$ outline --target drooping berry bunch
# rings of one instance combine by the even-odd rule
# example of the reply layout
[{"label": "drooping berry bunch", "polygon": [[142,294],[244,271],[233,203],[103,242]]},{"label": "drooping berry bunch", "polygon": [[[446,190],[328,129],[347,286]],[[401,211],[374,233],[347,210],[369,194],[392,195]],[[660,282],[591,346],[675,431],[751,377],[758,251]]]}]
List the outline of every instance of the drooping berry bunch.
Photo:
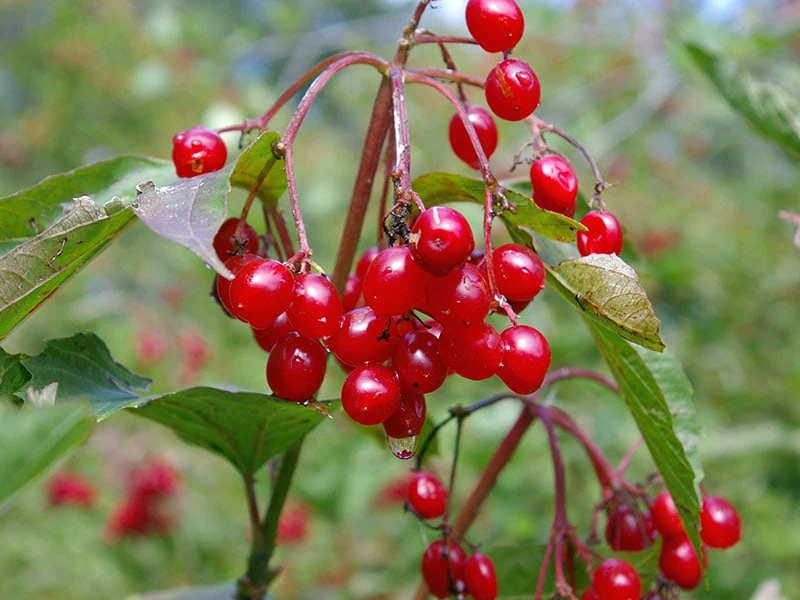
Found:
[{"label": "drooping berry bunch", "polygon": [[90,508],[94,505],[95,491],[94,486],[84,477],[77,473],[68,471],[62,471],[53,476],[47,483],[47,493],[48,503],[51,507],[68,506],[78,506],[84,508]]}]

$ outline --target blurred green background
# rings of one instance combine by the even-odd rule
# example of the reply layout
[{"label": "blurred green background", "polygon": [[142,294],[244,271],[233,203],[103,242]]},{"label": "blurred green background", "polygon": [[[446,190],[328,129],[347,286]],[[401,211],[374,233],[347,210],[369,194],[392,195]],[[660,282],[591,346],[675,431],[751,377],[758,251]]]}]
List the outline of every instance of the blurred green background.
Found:
[{"label": "blurred green background", "polygon": [[[800,94],[800,3],[787,0],[707,1],[564,1],[523,2],[528,30],[515,54],[530,61],[543,82],[542,117],[569,130],[593,153],[610,180],[620,181],[604,198],[627,228],[627,244],[663,324],[663,338],[684,363],[695,388],[707,487],[737,504],[744,520],[744,539],[734,550],[710,555],[710,589],[685,595],[694,598],[750,598],[761,584],[777,579],[786,598],[800,598],[800,570],[800,251],[791,244],[793,229],[776,216],[780,209],[800,211],[798,163],[752,131],[685,58],[679,40],[698,40]],[[215,128],[263,113],[280,92],[316,60],[340,50],[361,48],[389,54],[414,3],[371,0],[234,0],[223,3],[206,0],[5,0],[0,3],[0,196],[30,185],[47,175],[125,152],[169,157],[173,133],[199,123]],[[32,486],[0,516],[0,598],[121,598],[151,590],[232,580],[243,572],[248,543],[244,493],[236,475],[222,460],[185,446],[159,426],[124,415],[102,424],[65,465],[89,476],[99,487],[97,508],[48,510],[42,485]],[[198,383],[264,391],[264,354],[252,343],[248,327],[226,318],[208,298],[212,275],[194,256],[135,225],[3,343],[9,352],[37,352],[45,339],[93,329],[107,342],[117,360],[153,378],[155,392]],[[293,497],[313,507],[310,539],[278,550],[284,569],[275,589],[278,598],[406,598],[416,586],[419,557],[432,536],[397,506],[379,507],[380,491],[409,468],[340,417],[318,427],[306,444]],[[330,270],[377,81],[371,69],[357,67],[337,77],[315,105],[298,139],[298,182],[316,259]],[[546,540],[552,517],[552,470],[542,429],[531,431],[473,529],[469,540],[488,546]],[[182,471],[184,487],[177,504],[181,524],[175,535],[106,545],[101,536],[106,517],[123,495],[125,473],[154,456],[165,456]],[[638,436],[621,402],[591,383],[562,384],[553,398],[587,429],[614,461]],[[452,110],[426,89],[409,92],[414,175],[439,170],[469,172],[449,151],[445,132]],[[550,338],[555,366],[599,367],[599,358],[580,319],[548,291],[523,316]],[[463,499],[516,414],[512,406],[499,406],[468,421],[455,499]],[[570,516],[584,533],[599,492],[588,463],[575,443],[565,439]],[[468,403],[500,388],[497,379],[479,385],[453,380],[429,399],[429,412],[440,418],[454,402]],[[463,0],[438,0],[422,23],[440,33],[464,33]],[[525,126],[501,123],[501,145],[491,162],[498,173],[507,172],[513,152],[527,139]],[[482,76],[496,60],[474,48],[453,48],[459,69]],[[652,467],[645,450],[638,452],[631,473],[643,482]],[[420,47],[411,64],[439,66],[436,49]],[[444,475],[452,443],[448,433],[433,464]],[[334,365],[321,397],[335,397],[341,377]],[[591,172],[572,150],[555,144],[572,158],[585,185]],[[199,346],[205,353],[200,371],[187,367]],[[362,239],[363,248],[375,243],[372,219]],[[272,125],[280,130],[290,117],[284,110]],[[155,361],[145,351],[154,344],[164,351]]]}]

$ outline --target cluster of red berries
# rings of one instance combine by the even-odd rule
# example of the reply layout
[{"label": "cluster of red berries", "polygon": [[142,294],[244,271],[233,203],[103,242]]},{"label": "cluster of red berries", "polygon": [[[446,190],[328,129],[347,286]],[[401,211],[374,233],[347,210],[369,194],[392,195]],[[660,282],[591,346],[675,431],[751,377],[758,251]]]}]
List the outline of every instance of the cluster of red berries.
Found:
[{"label": "cluster of red berries", "polygon": [[77,473],[64,471],[53,476],[47,483],[47,493],[48,503],[51,507],[70,506],[77,506],[85,508],[90,508],[94,505],[95,491],[94,486],[87,480]]},{"label": "cluster of red berries", "polygon": [[134,471],[130,478],[127,495],[111,514],[106,526],[107,534],[110,540],[115,541],[125,537],[136,537],[154,534],[165,534],[173,531],[177,522],[169,504],[169,499],[177,493],[179,486],[178,475],[171,465],[162,460],[156,460]]},{"label": "cluster of red berries", "polygon": [[[432,594],[439,598],[444,598],[451,595],[470,596],[475,600],[494,600],[498,595],[498,587],[494,564],[488,556],[474,552],[468,559],[462,546],[456,542],[444,539],[435,541],[429,545],[421,559],[421,572]],[[446,488],[436,476],[428,472],[415,472],[408,484],[406,497],[407,505],[422,520],[438,519],[445,514],[448,502],[448,493]]]}]

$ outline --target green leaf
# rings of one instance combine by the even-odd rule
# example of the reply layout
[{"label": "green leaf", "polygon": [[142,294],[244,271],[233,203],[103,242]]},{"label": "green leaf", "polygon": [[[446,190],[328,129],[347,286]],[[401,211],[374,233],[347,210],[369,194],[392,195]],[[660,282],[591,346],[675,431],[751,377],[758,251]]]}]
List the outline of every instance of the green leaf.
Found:
[{"label": "green leaf", "polygon": [[0,347],[0,403],[5,402],[19,403],[21,399],[16,395],[26,383],[30,380],[31,376],[29,372],[20,362],[26,357],[20,354],[16,355],[11,355]]},{"label": "green leaf", "polygon": [[800,155],[800,99],[786,89],[773,82],[756,78],[741,68],[735,63],[709,51],[701,46],[693,43],[684,43],[685,48],[695,63],[711,80],[730,105],[743,116],[764,136],[778,143],[796,155]]},{"label": "green leaf", "polygon": [[654,350],[661,351],[664,347],[659,335],[660,322],[655,315],[653,308],[634,270],[616,255],[595,254],[562,262],[554,267],[548,267],[549,282],[566,300],[594,322],[612,330],[628,340]]},{"label": "green leaf", "polygon": [[40,408],[27,407],[15,408],[0,404],[0,505],[4,503],[23,487],[43,473],[49,466],[66,452],[86,439],[92,427],[92,420],[85,406],[81,404],[74,404],[56,407]]},{"label": "green leaf", "polygon": [[[50,178],[35,186],[16,195],[0,200],[0,227],[7,235],[20,236],[35,234],[42,226],[47,229],[17,245],[0,258],[0,340],[4,337],[120,233],[135,218],[129,209],[118,210],[108,217],[103,207],[114,198],[130,198],[135,180],[142,176],[171,177],[172,168],[153,160],[127,157],[94,165]],[[72,194],[77,190],[94,196],[79,195],[73,199]],[[23,210],[28,202],[33,209]]]},{"label": "green leaf", "polygon": [[[506,199],[514,208],[516,212],[505,211],[502,216],[503,220],[516,227],[528,228],[548,238],[561,241],[575,241],[576,231],[586,230],[581,224],[563,215],[541,209],[528,197],[506,187],[505,192]],[[484,204],[484,184],[482,180],[449,173],[428,173],[413,180],[413,188],[427,206],[463,201]]]},{"label": "green leaf", "polygon": [[213,239],[228,214],[227,201],[232,184],[250,189],[262,179],[259,193],[265,202],[275,203],[287,185],[282,160],[276,159],[272,152],[272,145],[281,136],[273,132],[266,132],[258,137],[235,161],[218,171],[180,180],[172,185],[157,187],[153,182],[145,181],[138,185],[134,211],[146,226],[159,235],[189,249],[220,274],[229,278],[233,276],[219,259],[213,246]]},{"label": "green leaf", "polygon": [[691,387],[677,359],[670,352],[658,353],[634,347],[609,330],[586,321],[601,353],[608,364],[629,409],[676,505],[697,552],[700,557],[699,523],[700,501],[698,486],[703,476],[697,453],[698,431],[691,399]]},{"label": "green leaf", "polygon": [[148,390],[151,380],[133,373],[113,359],[107,347],[101,339],[92,333],[81,333],[69,338],[50,340],[40,354],[22,359],[21,364],[30,374],[30,380],[22,391],[29,398],[56,383],[55,400],[64,401],[85,400],[91,402],[94,408],[141,398],[139,393]]}]

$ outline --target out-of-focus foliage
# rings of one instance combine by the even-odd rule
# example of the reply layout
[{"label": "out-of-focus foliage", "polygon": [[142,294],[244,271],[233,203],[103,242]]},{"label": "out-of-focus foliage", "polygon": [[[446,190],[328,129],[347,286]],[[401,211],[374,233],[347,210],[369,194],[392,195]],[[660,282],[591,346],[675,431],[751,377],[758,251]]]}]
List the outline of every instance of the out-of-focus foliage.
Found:
[{"label": "out-of-focus foliage", "polygon": [[[688,369],[704,434],[700,446],[709,491],[727,496],[740,507],[744,523],[743,542],[731,551],[710,554],[710,590],[688,595],[697,598],[748,598],[763,581],[777,578],[788,598],[799,588],[800,541],[791,533],[800,529],[800,368],[800,253],[791,245],[792,228],[776,216],[780,209],[798,212],[798,164],[736,114],[686,56],[679,40],[695,40],[797,94],[800,84],[800,3],[784,0],[741,2],[594,2],[523,2],[528,24],[524,42],[515,53],[531,62],[543,81],[542,117],[563,126],[587,146],[616,186],[604,196],[625,227],[631,256],[662,322],[662,338]],[[168,158],[172,133],[198,123],[218,127],[261,114],[290,82],[320,57],[351,47],[389,53],[413,4],[399,2],[299,1],[172,2],[14,0],[0,4],[0,194],[6,195],[47,175],[131,151]],[[47,510],[43,490],[31,486],[0,518],[0,598],[117,598],[154,589],[215,583],[241,576],[248,544],[245,498],[236,474],[222,461],[183,445],[166,431],[138,419],[116,418],[99,426],[68,466],[91,475],[99,490],[96,510]],[[264,357],[243,325],[224,317],[208,298],[212,276],[193,255],[136,225],[3,343],[7,352],[37,353],[43,340],[90,329],[98,333],[120,361],[153,378],[154,393],[203,384],[265,392]],[[380,508],[376,501],[384,485],[408,468],[342,419],[335,419],[315,429],[304,449],[295,493],[315,511],[308,542],[278,550],[286,569],[277,582],[278,598],[408,597],[415,584],[419,557],[431,535],[398,507]],[[337,76],[308,117],[297,143],[299,187],[316,260],[331,269],[377,77],[370,69],[359,67]],[[553,487],[544,434],[534,428],[505,472],[469,539],[488,546],[544,543],[552,517]],[[170,539],[149,539],[108,546],[101,536],[104,520],[124,491],[124,474],[148,456],[164,454],[180,468],[185,479],[179,531]],[[552,399],[576,417],[611,458],[620,458],[637,433],[621,401],[590,383],[563,384]],[[451,109],[425,88],[409,92],[414,176],[433,171],[469,172],[448,152],[446,132]],[[523,317],[545,333],[553,346],[554,366],[600,367],[602,363],[581,320],[550,289]],[[499,406],[466,423],[455,499],[464,497],[515,414],[512,406]],[[577,445],[565,440],[570,516],[585,533],[598,491],[589,465]],[[499,386],[451,380],[428,403],[437,418],[454,402],[470,402]],[[461,0],[438,0],[423,23],[438,32],[463,33]],[[493,167],[502,174],[526,136],[525,127],[502,122]],[[496,59],[473,48],[452,50],[460,69],[482,76]],[[585,190],[591,189],[591,172],[567,146],[556,145],[574,161]],[[643,482],[653,464],[641,449],[631,469]],[[436,48],[420,47],[411,64],[438,64]],[[453,440],[445,435],[434,466],[444,473]],[[374,242],[374,220],[368,220],[363,247]],[[336,397],[338,381],[329,381],[320,397]],[[479,207],[462,206],[477,227]],[[279,131],[289,118],[284,110],[272,125]],[[227,136],[232,151],[239,139]]]}]

